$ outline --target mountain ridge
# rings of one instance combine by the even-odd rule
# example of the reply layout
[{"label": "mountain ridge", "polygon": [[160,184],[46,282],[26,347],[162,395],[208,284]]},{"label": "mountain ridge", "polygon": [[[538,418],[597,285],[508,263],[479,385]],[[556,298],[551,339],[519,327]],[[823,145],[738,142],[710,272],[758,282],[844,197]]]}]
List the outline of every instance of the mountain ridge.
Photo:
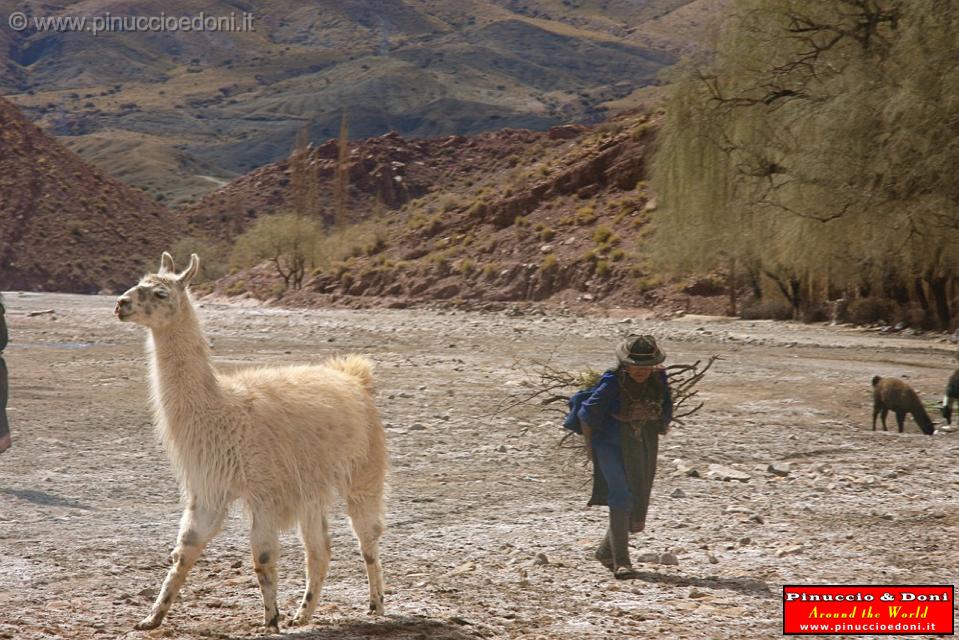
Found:
[{"label": "mountain ridge", "polygon": [[[79,138],[69,145],[115,175],[178,207],[211,190],[188,169],[162,166],[170,157],[182,157],[184,166],[203,165],[203,174],[224,180],[286,157],[301,129],[308,126],[315,141],[337,136],[341,113],[349,114],[352,138],[368,138],[394,130],[414,137],[468,134],[511,127],[542,129],[575,121],[601,121],[614,104],[616,109],[645,101],[642,89],[658,84],[658,70],[673,63],[687,45],[651,38],[648,44],[636,29],[697,0],[665,0],[645,3],[609,2],[598,8],[583,2],[472,0],[455,4],[422,0],[386,0],[375,5],[359,0],[336,2],[326,0],[307,6],[298,3],[208,0],[198,3],[146,1],[133,5],[121,0],[90,0],[52,4],[35,0],[0,0],[0,9],[25,11],[29,16],[103,13],[225,14],[253,11],[257,31],[250,33],[113,33],[101,34],[0,31],[1,63],[9,69],[0,87],[29,117],[59,136]],[[123,153],[131,135],[142,136],[143,151],[133,158]],[[116,145],[104,154],[105,143]]]}]

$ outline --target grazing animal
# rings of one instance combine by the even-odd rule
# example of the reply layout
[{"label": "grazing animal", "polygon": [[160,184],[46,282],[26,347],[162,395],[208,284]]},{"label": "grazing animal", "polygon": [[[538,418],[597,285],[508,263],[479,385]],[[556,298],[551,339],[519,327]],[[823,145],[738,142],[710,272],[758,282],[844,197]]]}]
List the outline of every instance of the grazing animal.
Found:
[{"label": "grazing animal", "polygon": [[890,410],[895,412],[899,433],[904,432],[904,423],[906,414],[911,414],[923,433],[932,436],[935,430],[934,425],[923,406],[917,393],[905,382],[896,378],[885,378],[876,375],[871,381],[874,388],[874,399],[872,429],[876,431],[876,418],[881,414],[883,430],[887,431],[886,420],[887,415]]},{"label": "grazing animal", "polygon": [[947,424],[951,424],[952,406],[956,401],[959,401],[959,368],[951,376],[948,381],[942,403],[941,409],[941,413]]},{"label": "grazing animal", "polygon": [[200,267],[195,253],[184,271],[177,274],[171,254],[163,253],[159,273],[147,275],[118,299],[115,309],[117,318],[147,327],[155,427],[172,462],[186,500],[172,565],[149,615],[135,627],[150,630],[161,625],[189,572],[207,543],[219,532],[230,503],[241,499],[251,519],[250,537],[253,563],[261,591],[267,627],[278,632],[280,615],[277,606],[278,532],[297,524],[307,557],[307,586],[293,624],[305,624],[314,612],[331,556],[326,513],[335,492],[342,495],[366,565],[371,613],[384,613],[384,586],[378,547],[384,528],[384,483],[388,465],[384,430],[372,398],[372,364],[360,355],[329,359],[324,365],[249,369],[230,374],[218,373],[212,365],[208,344],[202,332],[188,287]]}]

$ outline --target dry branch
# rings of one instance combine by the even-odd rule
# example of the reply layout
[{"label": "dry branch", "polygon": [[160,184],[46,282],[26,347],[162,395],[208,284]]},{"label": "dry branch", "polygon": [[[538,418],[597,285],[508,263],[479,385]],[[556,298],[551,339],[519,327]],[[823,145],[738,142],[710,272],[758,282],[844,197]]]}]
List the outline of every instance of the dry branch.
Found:
[{"label": "dry branch", "polygon": [[[598,380],[602,373],[590,369],[576,373],[558,369],[547,363],[535,363],[534,378],[524,384],[530,391],[496,411],[495,415],[522,405],[535,403],[561,415],[566,415],[568,398],[578,390],[593,386]],[[719,357],[714,354],[704,365],[701,359],[691,364],[675,364],[666,367],[673,403],[673,421],[679,424],[702,408],[703,402],[696,403],[698,392],[696,386]]]}]

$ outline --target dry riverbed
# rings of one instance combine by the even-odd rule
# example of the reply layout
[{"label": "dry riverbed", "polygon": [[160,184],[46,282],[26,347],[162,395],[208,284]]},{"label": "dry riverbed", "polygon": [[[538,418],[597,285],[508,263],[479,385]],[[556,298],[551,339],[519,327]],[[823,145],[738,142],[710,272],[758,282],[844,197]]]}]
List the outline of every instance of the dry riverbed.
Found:
[{"label": "dry riverbed", "polygon": [[[694,318],[650,322],[628,317],[594,318],[407,310],[289,310],[206,303],[201,310],[219,367],[315,361],[346,350],[368,353],[378,365],[378,399],[387,425],[392,465],[383,561],[387,583],[387,617],[368,617],[364,565],[341,510],[333,516],[333,563],[313,625],[281,634],[302,640],[378,638],[771,638],[781,636],[781,585],[788,583],[950,584],[959,573],[956,541],[959,534],[959,434],[921,435],[910,418],[905,434],[870,431],[872,375],[906,376],[930,404],[940,396],[955,363],[953,345],[938,337],[885,336],[849,328]],[[260,638],[262,613],[242,513],[235,513],[196,566],[164,626],[150,633],[131,630],[147,612],[165,572],[180,513],[178,490],[149,422],[142,329],[114,321],[110,297],[9,293],[12,448],[0,461],[0,638]],[[648,531],[632,541],[641,579],[616,583],[589,555],[604,528],[605,509],[586,509],[585,472],[555,446],[562,433],[553,414],[528,406],[504,415],[489,415],[521,390],[534,360],[574,369],[608,366],[614,340],[635,329],[658,334],[672,362],[688,362],[718,353],[722,358],[701,385],[705,409],[663,440]],[[282,536],[281,609],[292,615],[304,581],[301,549],[293,532]]]}]

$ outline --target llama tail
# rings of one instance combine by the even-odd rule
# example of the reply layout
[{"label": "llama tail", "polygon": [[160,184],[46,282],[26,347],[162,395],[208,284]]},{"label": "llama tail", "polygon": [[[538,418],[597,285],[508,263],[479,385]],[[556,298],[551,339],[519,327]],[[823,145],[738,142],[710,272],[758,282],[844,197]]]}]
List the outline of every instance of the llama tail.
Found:
[{"label": "llama tail", "polygon": [[372,362],[368,359],[362,356],[356,355],[348,355],[331,358],[327,360],[326,365],[332,368],[343,372],[357,379],[369,392],[373,392],[374,384],[373,371],[374,367]]}]

